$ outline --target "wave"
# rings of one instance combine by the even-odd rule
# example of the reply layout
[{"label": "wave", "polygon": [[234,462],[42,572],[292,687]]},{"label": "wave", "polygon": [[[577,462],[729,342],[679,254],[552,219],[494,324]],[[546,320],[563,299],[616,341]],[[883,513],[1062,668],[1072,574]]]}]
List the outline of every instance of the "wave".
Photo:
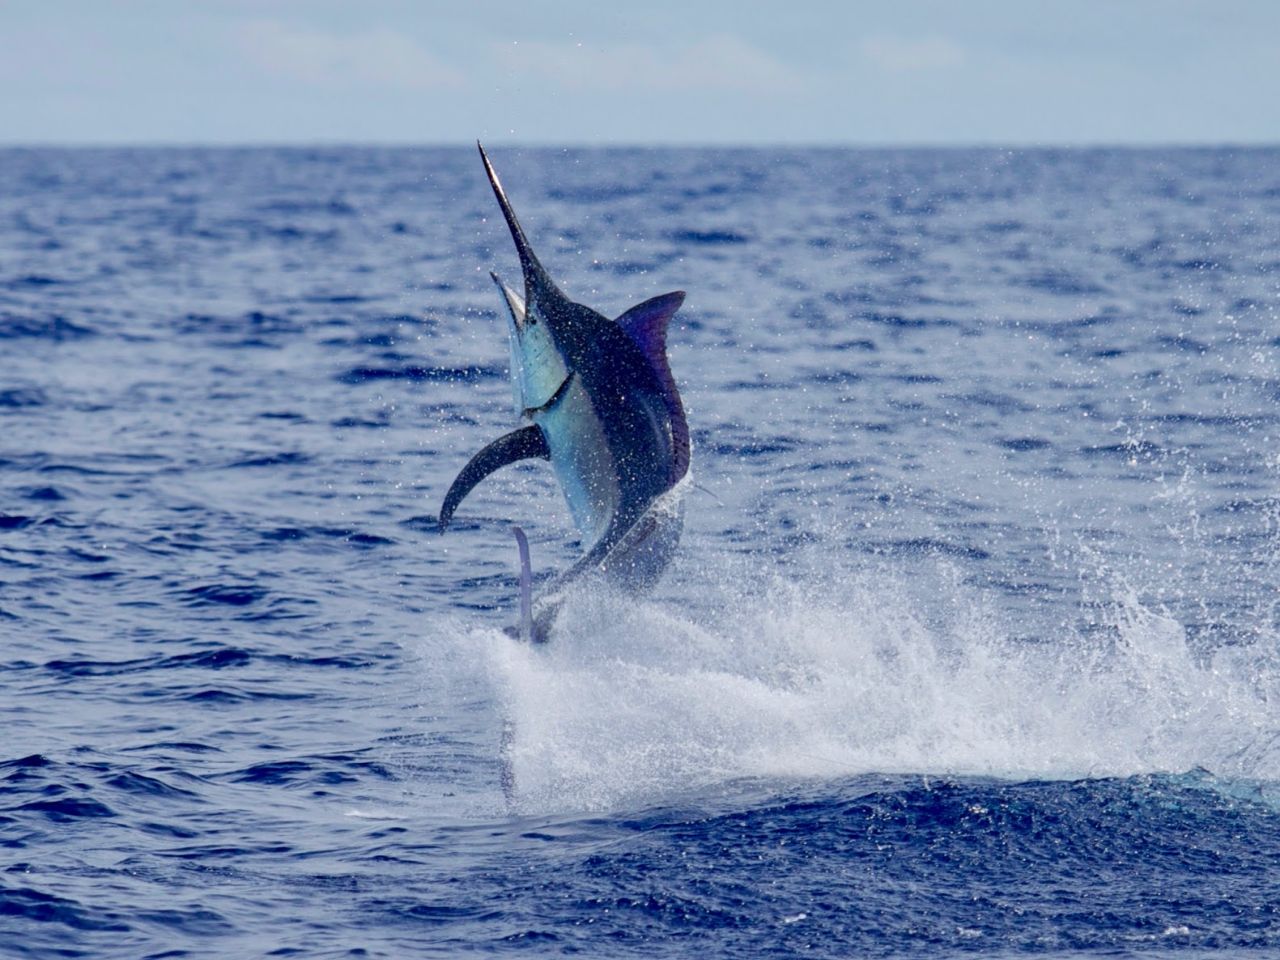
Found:
[{"label": "wave", "polygon": [[1029,640],[994,612],[998,604],[979,590],[943,582],[929,586],[934,602],[924,603],[890,575],[880,572],[838,576],[725,578],[699,612],[654,600],[640,602],[602,592],[584,593],[567,606],[552,644],[524,646],[491,629],[473,631],[509,726],[507,759],[516,810],[594,810],[650,803],[669,795],[747,777],[819,778],[881,773],[992,777],[1005,780],[1099,778],[1202,769],[1225,777],[1270,780],[1280,777],[1280,724],[1269,704],[1280,692],[1280,662],[1260,645],[1223,647],[1212,655],[1194,656],[1183,627],[1121,587],[1104,611],[1105,622],[1061,626],[1055,635]]}]

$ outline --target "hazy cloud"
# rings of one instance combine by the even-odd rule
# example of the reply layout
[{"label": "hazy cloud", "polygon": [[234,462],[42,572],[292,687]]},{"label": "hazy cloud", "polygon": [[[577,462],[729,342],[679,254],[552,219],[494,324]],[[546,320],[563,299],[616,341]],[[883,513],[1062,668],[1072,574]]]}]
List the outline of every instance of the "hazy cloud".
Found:
[{"label": "hazy cloud", "polygon": [[941,37],[908,38],[889,36],[872,36],[863,40],[859,47],[863,55],[881,68],[897,72],[909,72],[950,68],[964,64],[967,58],[965,50],[954,41]]},{"label": "hazy cloud", "polygon": [[415,90],[434,89],[460,86],[464,80],[459,72],[436,59],[412,38],[387,28],[376,28],[344,34],[329,33],[272,21],[256,21],[241,25],[238,38],[241,50],[257,65],[271,72],[308,83],[340,86],[357,85]]},{"label": "hazy cloud", "polygon": [[576,90],[645,91],[679,92],[726,91],[758,93],[793,92],[804,86],[800,73],[767,52],[731,35],[715,35],[682,47],[662,49],[642,44],[599,45],[569,42],[517,42],[497,48],[497,56],[508,69]]}]

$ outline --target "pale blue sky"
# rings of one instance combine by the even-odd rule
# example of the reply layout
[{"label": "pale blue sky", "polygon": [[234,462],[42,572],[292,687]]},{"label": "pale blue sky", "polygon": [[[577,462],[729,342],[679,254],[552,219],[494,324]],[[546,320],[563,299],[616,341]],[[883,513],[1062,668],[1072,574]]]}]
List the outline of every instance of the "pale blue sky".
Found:
[{"label": "pale blue sky", "polygon": [[1165,143],[1280,142],[1280,0],[901,0],[894,2],[675,0],[611,3],[606,0],[418,0],[0,0],[0,143],[472,142],[577,143]]}]

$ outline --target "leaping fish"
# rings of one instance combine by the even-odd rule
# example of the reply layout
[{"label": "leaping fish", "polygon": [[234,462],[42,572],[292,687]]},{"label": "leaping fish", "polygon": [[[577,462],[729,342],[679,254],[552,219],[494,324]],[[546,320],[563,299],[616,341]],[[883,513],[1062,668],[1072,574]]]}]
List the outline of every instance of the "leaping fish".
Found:
[{"label": "leaping fish", "polygon": [[637,592],[651,587],[669,563],[682,532],[683,507],[673,489],[689,473],[691,449],[688,426],[666,353],[667,326],[686,296],[682,290],[652,297],[612,319],[568,298],[553,281],[532,250],[484,148],[477,144],[491,186],[511,233],[523,272],[524,297],[491,273],[507,307],[511,373],[517,416],[527,424],[487,444],[458,474],[447,493],[438,518],[443,531],[463,499],[485,477],[507,464],[534,457],[550,460],[587,551],[530,611],[528,550],[521,532],[517,532],[522,562],[522,636],[533,641],[545,640],[559,608],[561,589],[584,574],[598,572],[623,589]]}]

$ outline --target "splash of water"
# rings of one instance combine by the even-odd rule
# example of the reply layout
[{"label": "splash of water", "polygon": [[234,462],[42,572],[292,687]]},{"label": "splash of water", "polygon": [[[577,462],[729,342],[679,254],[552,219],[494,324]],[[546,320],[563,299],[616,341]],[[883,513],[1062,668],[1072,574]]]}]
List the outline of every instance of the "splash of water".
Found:
[{"label": "splash of water", "polygon": [[1063,627],[1059,635],[1032,642],[1016,636],[979,591],[946,584],[941,617],[912,598],[892,577],[866,574],[797,582],[778,576],[747,591],[726,585],[701,614],[598,592],[568,604],[555,642],[534,648],[487,631],[479,636],[512,731],[507,750],[517,807],[527,810],[597,810],[629,805],[744,777],[825,777],[877,772],[992,776],[1011,779],[1117,776],[1205,768],[1218,774],[1267,780],[1280,777],[1280,726],[1267,703],[1280,693],[1280,665],[1254,648],[1225,648],[1212,657],[1193,657],[1182,626],[1122,590],[1114,599],[1104,632]]}]

